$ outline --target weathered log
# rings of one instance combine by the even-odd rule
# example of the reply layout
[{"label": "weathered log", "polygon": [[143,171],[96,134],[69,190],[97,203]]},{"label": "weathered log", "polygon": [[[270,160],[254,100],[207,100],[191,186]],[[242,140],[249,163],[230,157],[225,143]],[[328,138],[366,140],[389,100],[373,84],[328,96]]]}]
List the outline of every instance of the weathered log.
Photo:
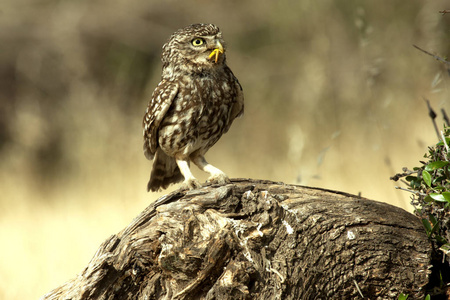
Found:
[{"label": "weathered log", "polygon": [[177,191],[162,197],[148,207],[125,229],[105,241],[80,275],[45,295],[42,299],[363,299],[396,299],[400,293],[409,294],[409,299],[423,299],[423,289],[428,282],[431,246],[420,221],[413,215],[397,207],[340,192],[258,180],[234,179],[231,184],[206,186],[192,191]]}]

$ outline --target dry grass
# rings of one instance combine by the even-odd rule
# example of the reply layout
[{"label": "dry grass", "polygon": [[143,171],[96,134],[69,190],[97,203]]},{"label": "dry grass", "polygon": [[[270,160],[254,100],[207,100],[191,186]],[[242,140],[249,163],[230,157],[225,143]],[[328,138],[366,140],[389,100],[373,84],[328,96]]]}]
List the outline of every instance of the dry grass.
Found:
[{"label": "dry grass", "polygon": [[276,180],[342,190],[410,209],[408,196],[395,190],[388,178],[404,166],[414,166],[436,137],[421,96],[428,97],[436,108],[446,107],[448,99],[448,76],[440,64],[413,48],[412,43],[444,56],[448,47],[449,17],[440,15],[438,11],[447,8],[444,1],[315,1],[167,1],[100,1],[12,1],[2,5],[0,24],[0,41],[3,46],[0,55],[0,191],[0,237],[3,242],[0,265],[0,299],[29,299],[36,298],[79,273],[104,239],[119,230],[159,195],[144,192],[151,165],[142,155],[141,120],[146,104],[158,80],[160,69],[159,58],[161,46],[173,31],[190,23],[211,22],[220,26],[229,45],[228,62],[244,88],[246,99],[246,114],[208,154],[208,159],[232,177],[247,177]]}]

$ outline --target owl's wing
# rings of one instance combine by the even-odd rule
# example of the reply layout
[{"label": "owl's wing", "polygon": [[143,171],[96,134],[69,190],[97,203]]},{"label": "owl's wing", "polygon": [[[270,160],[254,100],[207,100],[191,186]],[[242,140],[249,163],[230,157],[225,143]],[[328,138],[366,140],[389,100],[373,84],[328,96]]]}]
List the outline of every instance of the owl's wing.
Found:
[{"label": "owl's wing", "polygon": [[237,117],[240,117],[244,112],[244,98],[243,91],[242,87],[236,77],[233,75],[235,83],[236,94],[235,101],[232,108],[231,115],[231,120],[233,120]]},{"label": "owl's wing", "polygon": [[178,84],[166,80],[162,80],[153,92],[151,100],[147,108],[143,121],[143,127],[144,143],[143,147],[145,156],[150,160],[152,160],[156,152],[158,144],[158,131],[160,124],[178,92]]}]

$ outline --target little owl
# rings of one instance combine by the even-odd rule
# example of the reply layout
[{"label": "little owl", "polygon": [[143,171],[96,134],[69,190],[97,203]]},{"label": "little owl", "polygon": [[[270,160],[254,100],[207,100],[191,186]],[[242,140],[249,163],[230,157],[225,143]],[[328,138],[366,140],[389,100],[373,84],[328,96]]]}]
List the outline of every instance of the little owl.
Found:
[{"label": "little owl", "polygon": [[244,104],[242,88],[230,69],[226,64],[225,52],[226,48],[219,28],[211,24],[194,24],[175,32],[163,47],[162,58],[162,73],[161,80],[152,95],[143,120],[144,154],[149,160],[153,160],[153,165],[147,190],[156,191],[167,188],[171,184],[184,180],[183,187],[191,189],[201,187],[200,183],[193,175],[190,170],[190,160],[202,170],[210,174],[209,182],[223,184],[230,181],[226,174],[206,161],[204,155],[219,139],[222,135],[228,131],[234,119],[243,114]]}]

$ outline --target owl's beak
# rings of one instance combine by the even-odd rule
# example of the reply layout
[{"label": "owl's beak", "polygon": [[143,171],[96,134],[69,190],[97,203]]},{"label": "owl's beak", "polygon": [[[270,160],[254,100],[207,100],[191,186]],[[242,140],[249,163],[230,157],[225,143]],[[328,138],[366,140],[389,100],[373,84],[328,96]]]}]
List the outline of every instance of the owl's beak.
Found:
[{"label": "owl's beak", "polygon": [[214,60],[216,64],[217,63],[220,55],[224,53],[224,49],[221,43],[217,40],[216,39],[216,43],[215,48],[211,53],[209,56],[209,59],[212,59],[214,56]]}]

